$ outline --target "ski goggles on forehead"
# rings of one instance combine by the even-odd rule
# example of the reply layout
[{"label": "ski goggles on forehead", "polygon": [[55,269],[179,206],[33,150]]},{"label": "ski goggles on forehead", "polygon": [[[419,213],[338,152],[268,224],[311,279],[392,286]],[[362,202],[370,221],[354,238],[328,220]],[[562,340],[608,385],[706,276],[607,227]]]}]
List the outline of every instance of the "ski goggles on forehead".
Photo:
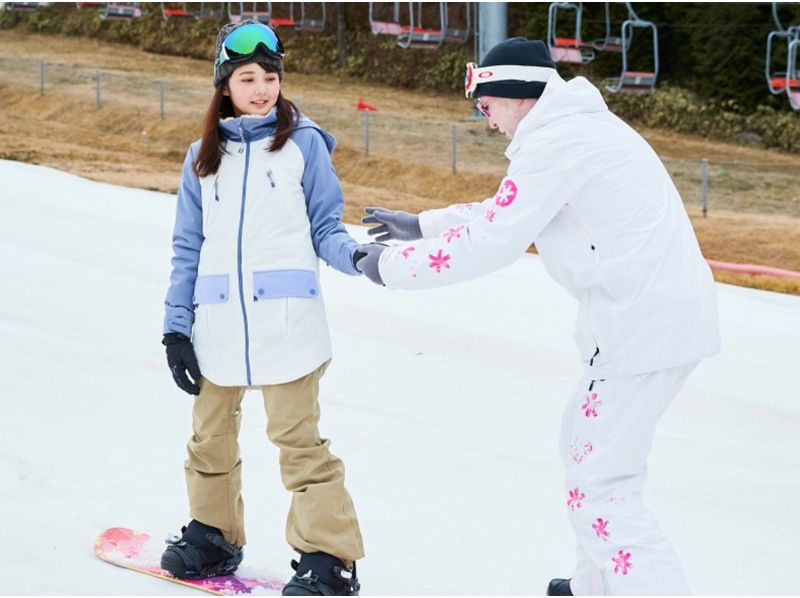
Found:
[{"label": "ski goggles on forehead", "polygon": [[466,64],[465,85],[465,94],[467,98],[471,98],[479,84],[492,82],[505,81],[539,82],[546,83],[556,70],[550,67],[527,66],[517,65],[501,65],[480,68],[474,61]]},{"label": "ski goggles on forehead", "polygon": [[266,54],[277,59],[282,59],[285,53],[282,43],[273,30],[264,24],[252,23],[240,27],[232,31],[224,40],[217,61],[217,66],[229,61],[235,61],[252,56],[261,47]]}]

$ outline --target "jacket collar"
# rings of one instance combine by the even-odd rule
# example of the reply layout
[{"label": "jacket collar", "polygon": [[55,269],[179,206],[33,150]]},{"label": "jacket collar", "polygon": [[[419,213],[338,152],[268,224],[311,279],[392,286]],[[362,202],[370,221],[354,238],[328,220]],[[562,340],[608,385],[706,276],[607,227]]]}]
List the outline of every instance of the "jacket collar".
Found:
[{"label": "jacket collar", "polygon": [[243,115],[239,117],[228,117],[220,120],[218,125],[223,138],[226,140],[238,142],[253,141],[259,140],[274,134],[277,122],[277,109],[274,107],[266,116],[252,115]]},{"label": "jacket collar", "polygon": [[[266,116],[250,115],[243,115],[239,117],[228,117],[220,120],[218,125],[224,140],[236,142],[248,142],[257,141],[265,138],[274,135],[277,125],[277,108],[273,108]],[[300,113],[294,129],[311,128],[316,129],[322,136],[329,153],[332,153],[336,145],[336,141],[330,134],[304,115]]]},{"label": "jacket collar", "polygon": [[530,133],[562,117],[582,113],[588,113],[607,112],[608,108],[599,90],[584,77],[576,77],[566,82],[555,72],[548,81],[544,91],[535,105],[522,119],[518,125],[513,138],[506,150],[505,155],[510,160],[518,153]]}]

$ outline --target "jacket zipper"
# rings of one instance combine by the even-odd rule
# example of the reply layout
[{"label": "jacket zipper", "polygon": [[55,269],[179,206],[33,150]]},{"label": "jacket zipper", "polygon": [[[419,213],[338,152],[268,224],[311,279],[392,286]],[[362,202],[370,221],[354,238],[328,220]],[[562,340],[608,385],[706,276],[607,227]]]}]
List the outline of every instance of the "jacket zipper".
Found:
[{"label": "jacket zipper", "polygon": [[[599,264],[599,254],[588,228],[583,221],[575,209],[571,204],[567,203],[565,205],[569,210],[572,215],[574,221],[583,235],[586,242],[589,246],[596,264]],[[589,362],[589,367],[593,366],[594,359],[599,355],[600,350],[596,335],[594,333],[592,326],[590,314],[591,296],[591,291],[587,291],[586,296],[586,302],[587,324],[592,338],[595,342],[596,350]],[[593,379],[590,384],[589,389],[591,391],[594,383]]]},{"label": "jacket zipper", "polygon": [[237,259],[238,281],[240,301],[243,317],[245,341],[245,358],[247,385],[251,386],[251,376],[249,332],[247,313],[244,296],[243,287],[242,255],[243,251],[243,231],[248,173],[249,168],[250,142],[245,137],[242,125],[240,123],[239,131],[243,145],[240,149],[238,153],[245,151],[245,161],[241,202],[240,213],[240,218],[237,242]]}]

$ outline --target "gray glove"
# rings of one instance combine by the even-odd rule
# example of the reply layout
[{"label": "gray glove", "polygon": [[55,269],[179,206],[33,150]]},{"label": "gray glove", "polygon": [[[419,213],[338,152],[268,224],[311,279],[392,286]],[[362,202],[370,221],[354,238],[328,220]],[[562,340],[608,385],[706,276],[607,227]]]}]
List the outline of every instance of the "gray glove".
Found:
[{"label": "gray glove", "polygon": [[373,282],[379,285],[384,285],[378,269],[378,265],[381,254],[388,247],[384,244],[374,243],[364,244],[359,246],[354,255],[354,262],[357,269]]},{"label": "gray glove", "polygon": [[402,211],[389,210],[381,207],[366,207],[365,212],[369,215],[361,219],[363,224],[379,224],[368,231],[368,235],[380,235],[374,240],[381,242],[392,240],[410,241],[421,239],[422,235],[418,215]]}]

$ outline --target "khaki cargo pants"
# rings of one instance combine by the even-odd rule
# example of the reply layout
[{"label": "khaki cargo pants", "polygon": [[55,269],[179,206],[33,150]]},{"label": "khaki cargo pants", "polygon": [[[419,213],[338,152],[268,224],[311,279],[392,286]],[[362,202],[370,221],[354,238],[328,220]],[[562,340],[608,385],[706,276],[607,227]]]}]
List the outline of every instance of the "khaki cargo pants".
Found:
[{"label": "khaki cargo pants", "polygon": [[[329,452],[329,440],[320,438],[318,427],[320,412],[318,401],[319,382],[327,363],[313,372],[297,380],[282,384],[261,386],[268,421],[267,436],[280,450],[280,467],[283,484],[293,494],[286,526],[287,541],[296,550],[302,552],[324,551],[341,559],[350,567],[352,562],[364,556],[362,539],[353,503],[344,485],[345,472],[343,462]],[[241,492],[241,462],[238,441],[241,419],[240,406],[246,387],[221,387],[201,378],[200,393],[195,399],[193,414],[193,434],[188,444],[188,457],[185,467],[191,517],[207,525],[219,528],[227,541],[238,546],[246,543]]]}]

